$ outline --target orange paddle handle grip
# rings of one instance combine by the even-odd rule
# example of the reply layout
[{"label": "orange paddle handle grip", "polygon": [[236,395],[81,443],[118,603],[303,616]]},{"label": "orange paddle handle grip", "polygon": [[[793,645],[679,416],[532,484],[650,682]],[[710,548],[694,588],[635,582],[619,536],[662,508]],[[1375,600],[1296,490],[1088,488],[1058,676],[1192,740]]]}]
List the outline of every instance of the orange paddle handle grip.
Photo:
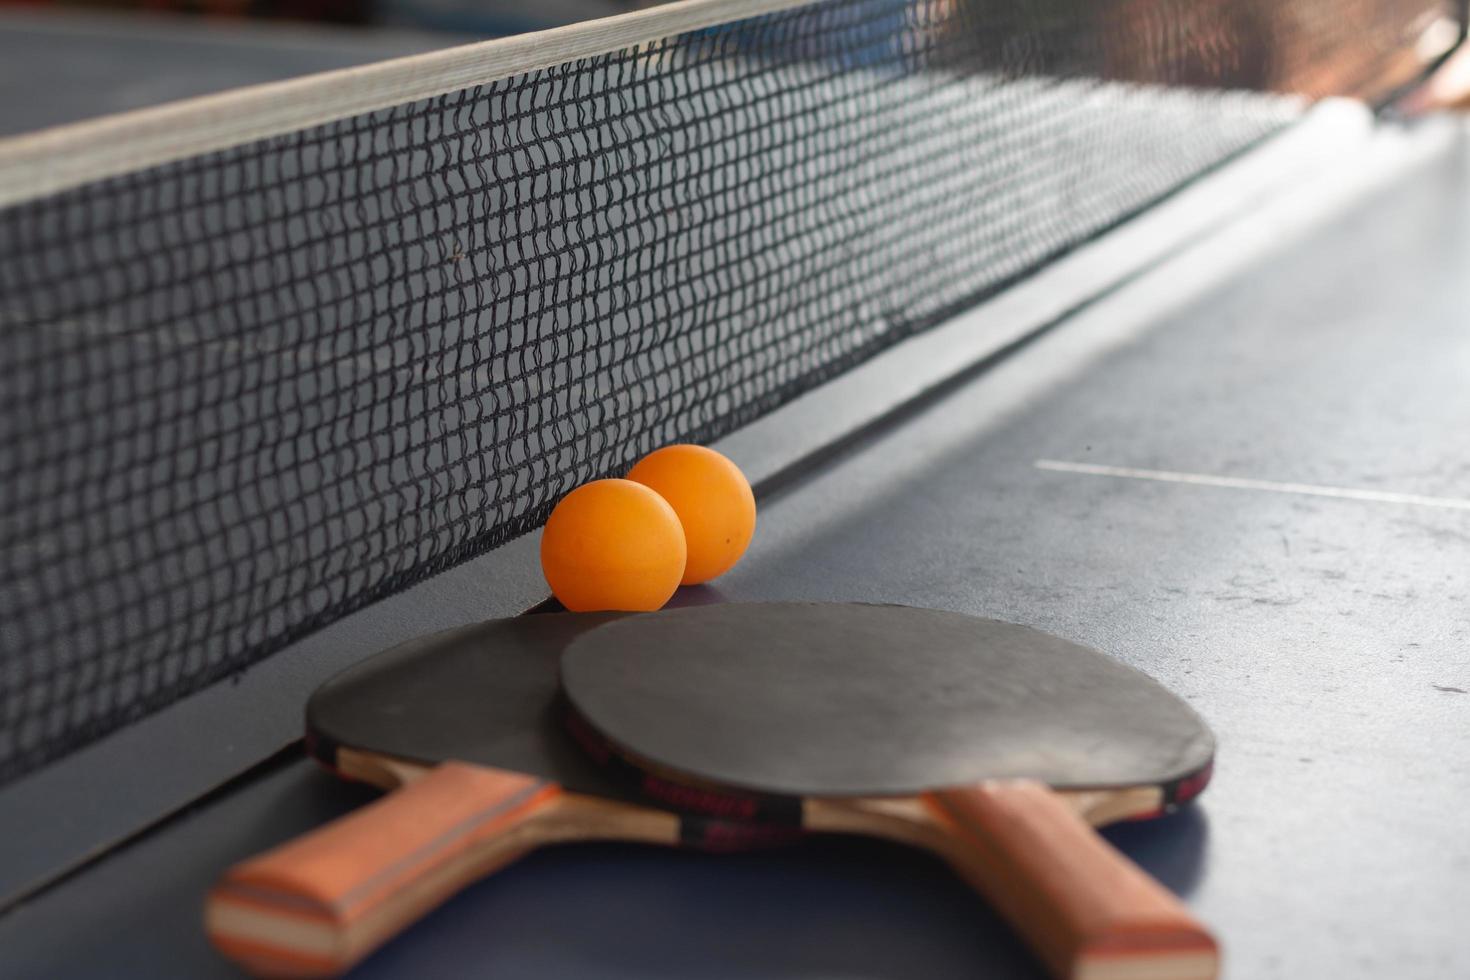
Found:
[{"label": "orange paddle handle grip", "polygon": [[320,977],[341,973],[465,886],[517,858],[537,844],[530,829],[537,815],[554,806],[561,794],[558,786],[526,776],[447,762],[403,788],[320,829],[228,870],[211,892],[206,903],[206,930],[215,947],[257,976]]},{"label": "orange paddle handle grip", "polygon": [[1171,893],[1096,834],[1093,828],[1061,797],[1035,782],[1007,781],[932,793],[928,799],[953,836],[951,859],[1030,944],[1054,976],[1071,980],[1215,980],[1219,971],[1219,948],[1211,935]]}]

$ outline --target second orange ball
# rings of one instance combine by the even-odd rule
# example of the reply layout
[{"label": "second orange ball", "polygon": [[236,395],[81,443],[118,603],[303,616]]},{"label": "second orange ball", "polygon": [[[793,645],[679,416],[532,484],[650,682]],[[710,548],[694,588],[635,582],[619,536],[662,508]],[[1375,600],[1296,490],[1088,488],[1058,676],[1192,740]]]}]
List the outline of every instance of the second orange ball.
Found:
[{"label": "second orange ball", "polygon": [[687,556],[681,584],[690,585],[706,582],[728,571],[743,555],[753,536],[756,520],[756,504],[750,484],[735,463],[718,452],[698,445],[680,444],[657,449],[640,460],[628,474],[627,479],[647,486],[664,498],[674,510],[684,530]]}]

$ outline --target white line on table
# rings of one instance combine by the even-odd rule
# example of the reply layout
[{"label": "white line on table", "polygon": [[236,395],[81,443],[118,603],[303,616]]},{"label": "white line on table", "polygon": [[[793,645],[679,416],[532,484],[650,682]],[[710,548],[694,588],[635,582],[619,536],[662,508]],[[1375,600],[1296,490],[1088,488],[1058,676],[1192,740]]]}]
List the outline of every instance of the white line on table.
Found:
[{"label": "white line on table", "polygon": [[1039,459],[1035,461],[1036,468],[1044,470],[1225,488],[1253,490],[1383,503],[1400,504],[1462,510],[1470,510],[1470,499],[1441,497],[1395,492],[1325,486],[1245,478]]}]

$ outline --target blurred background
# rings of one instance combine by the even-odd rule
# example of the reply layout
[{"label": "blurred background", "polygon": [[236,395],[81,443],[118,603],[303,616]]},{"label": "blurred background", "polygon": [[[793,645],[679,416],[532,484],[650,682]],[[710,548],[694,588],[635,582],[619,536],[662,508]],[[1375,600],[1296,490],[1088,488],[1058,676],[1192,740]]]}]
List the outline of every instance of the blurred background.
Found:
[{"label": "blurred background", "polygon": [[0,0],[0,8],[31,10],[85,10],[149,14],[171,13],[220,20],[266,20],[388,26],[486,36],[512,34],[600,17],[651,4],[651,0],[455,0]]},{"label": "blurred background", "polygon": [[[604,17],[658,4],[662,0],[0,0],[0,137],[238,87]],[[1285,3],[1263,0],[894,0],[894,18],[916,17],[974,33],[964,50],[1013,74],[1089,76],[1114,81],[1361,97],[1374,103],[1419,79],[1424,66],[1453,45],[1464,0],[1343,0],[1337,3]],[[1419,110],[1461,103],[1470,89],[1470,65],[1450,66],[1405,104]]]},{"label": "blurred background", "polygon": [[459,44],[562,25],[633,10],[642,0],[95,0],[0,0],[0,137],[230,89],[435,50]]}]

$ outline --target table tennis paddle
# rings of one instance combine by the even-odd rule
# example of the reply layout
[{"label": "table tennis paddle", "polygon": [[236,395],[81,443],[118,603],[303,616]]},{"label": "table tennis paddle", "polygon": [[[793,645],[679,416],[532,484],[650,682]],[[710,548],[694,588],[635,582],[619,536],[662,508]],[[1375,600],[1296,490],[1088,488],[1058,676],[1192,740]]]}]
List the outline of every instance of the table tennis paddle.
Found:
[{"label": "table tennis paddle", "polygon": [[675,814],[639,803],[630,791],[593,765],[565,735],[557,708],[557,658],[567,642],[582,632],[617,618],[615,614],[559,613],[481,623],[425,637],[376,655],[324,683],[308,701],[306,741],[314,757],[339,774],[395,792],[329,825],[227,871],[206,902],[206,929],[215,946],[253,974],[277,976],[325,976],[342,972],[460,889],[542,844],[576,840],[625,840],[723,850],[789,840],[799,832]]},{"label": "table tennis paddle", "polygon": [[1154,680],[1098,652],[1022,626],[935,610],[859,604],[772,603],[714,605],[629,617],[587,631],[567,645],[561,666],[570,730],[592,758],[635,779],[648,798],[700,813],[798,825],[810,830],[878,833],[927,847],[950,860],[1026,938],[1055,976],[1090,980],[1207,980],[1218,975],[1218,946],[1174,896],[1095,834],[1092,826],[1162,813],[1195,796],[1208,780],[1215,741],[1197,713]]}]

